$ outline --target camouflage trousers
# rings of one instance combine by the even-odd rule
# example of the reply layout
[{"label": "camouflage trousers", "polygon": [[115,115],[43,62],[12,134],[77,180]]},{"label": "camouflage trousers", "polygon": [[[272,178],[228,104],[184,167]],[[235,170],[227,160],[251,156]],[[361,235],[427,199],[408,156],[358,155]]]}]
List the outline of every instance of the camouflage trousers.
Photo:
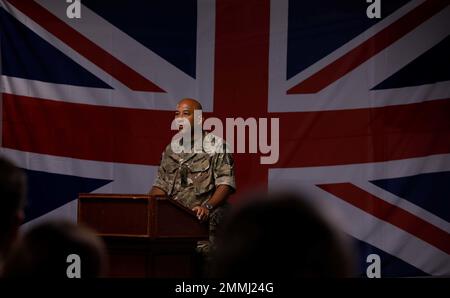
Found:
[{"label": "camouflage trousers", "polygon": [[220,230],[223,219],[226,215],[229,209],[229,204],[225,204],[215,209],[210,215],[209,218],[209,240],[202,241],[198,241],[197,246],[197,251],[202,255],[207,258],[211,255],[211,252],[215,249],[216,239],[217,235]]}]

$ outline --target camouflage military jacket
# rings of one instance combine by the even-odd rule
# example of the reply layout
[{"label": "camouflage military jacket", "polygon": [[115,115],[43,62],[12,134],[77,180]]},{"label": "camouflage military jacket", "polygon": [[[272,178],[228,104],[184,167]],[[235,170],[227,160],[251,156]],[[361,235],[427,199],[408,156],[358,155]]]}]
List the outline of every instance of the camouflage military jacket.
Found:
[{"label": "camouflage military jacket", "polygon": [[178,201],[186,207],[191,208],[202,204],[210,198],[218,185],[225,184],[235,189],[234,163],[233,158],[231,153],[207,153],[203,151],[200,153],[175,153],[172,148],[170,143],[163,153],[156,180],[153,186],[159,188],[167,193],[172,198]]}]

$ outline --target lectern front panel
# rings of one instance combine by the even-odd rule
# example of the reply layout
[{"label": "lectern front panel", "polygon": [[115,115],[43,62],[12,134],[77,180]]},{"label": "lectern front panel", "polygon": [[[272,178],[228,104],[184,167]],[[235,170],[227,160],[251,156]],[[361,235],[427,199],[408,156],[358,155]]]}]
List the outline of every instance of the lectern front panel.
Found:
[{"label": "lectern front panel", "polygon": [[86,197],[80,198],[79,207],[79,220],[97,231],[100,236],[148,236],[148,225],[149,211],[147,198],[132,198],[128,197],[116,198]]},{"label": "lectern front panel", "polygon": [[208,239],[208,225],[205,223],[201,223],[193,214],[193,212],[187,211],[171,202],[169,199],[164,199],[156,198],[155,201],[157,212],[154,218],[155,222],[153,224],[155,227],[155,236],[158,237],[196,238],[201,239],[201,238]]}]

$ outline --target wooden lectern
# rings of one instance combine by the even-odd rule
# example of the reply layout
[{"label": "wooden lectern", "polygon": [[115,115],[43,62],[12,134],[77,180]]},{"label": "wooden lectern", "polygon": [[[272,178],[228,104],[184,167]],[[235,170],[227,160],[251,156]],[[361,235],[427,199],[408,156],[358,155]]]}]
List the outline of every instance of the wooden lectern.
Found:
[{"label": "wooden lectern", "polygon": [[199,258],[195,251],[198,240],[208,240],[208,224],[200,223],[193,212],[175,201],[164,197],[155,197],[148,195],[118,194],[80,194],[78,200],[78,222],[86,225],[95,230],[105,241],[109,256],[109,277],[175,277],[179,278],[196,277],[200,273]]}]

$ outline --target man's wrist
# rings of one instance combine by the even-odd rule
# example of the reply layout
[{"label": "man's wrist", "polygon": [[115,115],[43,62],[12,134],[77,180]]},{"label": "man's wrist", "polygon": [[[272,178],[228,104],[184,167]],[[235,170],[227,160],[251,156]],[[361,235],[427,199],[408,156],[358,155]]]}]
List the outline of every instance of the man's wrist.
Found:
[{"label": "man's wrist", "polygon": [[214,208],[215,207],[207,202],[202,205],[207,209],[207,210],[212,211]]}]

